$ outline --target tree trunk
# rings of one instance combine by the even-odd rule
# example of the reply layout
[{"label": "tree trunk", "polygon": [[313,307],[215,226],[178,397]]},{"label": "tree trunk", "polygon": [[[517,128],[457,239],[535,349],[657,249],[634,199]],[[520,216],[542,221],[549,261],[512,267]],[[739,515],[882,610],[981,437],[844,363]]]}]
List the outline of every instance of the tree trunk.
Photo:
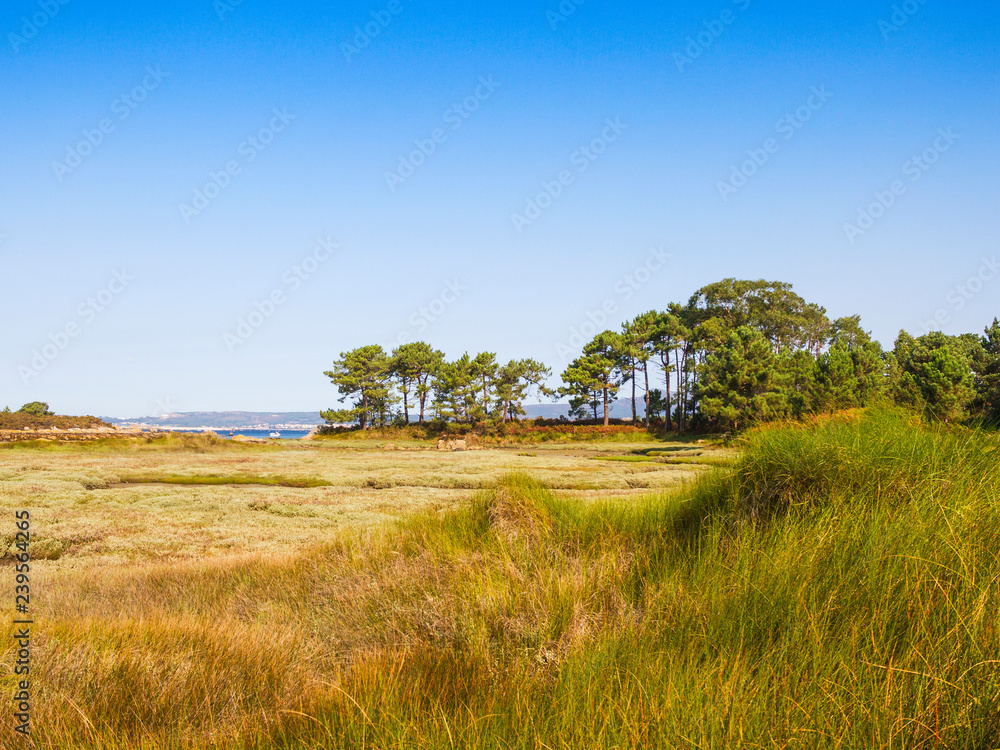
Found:
[{"label": "tree trunk", "polygon": [[410,425],[409,424],[408,401],[407,400],[408,391],[406,382],[404,381],[403,397],[404,403],[404,414],[406,425]]},{"label": "tree trunk", "polygon": [[604,425],[608,427],[610,418],[609,413],[608,387],[605,385],[603,389],[604,418]]},{"label": "tree trunk", "polygon": [[631,368],[632,391],[631,400],[632,420],[633,426],[637,419],[636,401],[635,362],[633,358]]},{"label": "tree trunk", "polygon": [[420,423],[422,426],[425,422],[425,403],[427,394],[426,389],[426,380],[429,379],[429,374],[425,376],[425,381],[421,382],[419,374],[417,378],[419,402],[420,402]]},{"label": "tree trunk", "polygon": [[685,420],[685,406],[683,400],[685,390],[686,380],[683,365],[686,364],[686,350],[682,361],[680,349],[675,350],[675,363],[678,376],[678,387],[677,391],[678,407],[678,428],[679,432],[684,432],[686,427]]},{"label": "tree trunk", "polygon": [[673,431],[673,423],[671,413],[671,378],[669,370],[669,353],[667,356],[667,361],[665,364],[665,398],[666,406],[665,417],[667,429],[669,431]]},{"label": "tree trunk", "polygon": [[648,359],[643,363],[644,371],[645,393],[645,426],[648,428],[650,424],[650,397],[649,386],[648,363]]}]

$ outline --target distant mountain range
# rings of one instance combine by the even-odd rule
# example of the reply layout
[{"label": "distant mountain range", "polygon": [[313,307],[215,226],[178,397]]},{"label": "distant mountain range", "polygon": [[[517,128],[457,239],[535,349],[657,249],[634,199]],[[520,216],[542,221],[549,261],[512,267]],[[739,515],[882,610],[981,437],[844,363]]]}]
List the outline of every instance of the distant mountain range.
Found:
[{"label": "distant mountain range", "polygon": [[[263,412],[232,411],[228,412],[192,412],[129,418],[99,417],[104,421],[117,426],[145,426],[166,429],[208,429],[229,430],[242,429],[246,430],[307,429],[325,423],[318,412]],[[524,409],[528,417],[554,419],[568,415],[569,409],[567,404],[552,403],[525,405]],[[612,404],[611,416],[618,419],[631,417],[631,407],[628,399],[620,399]],[[637,403],[637,411],[642,417],[644,405],[640,399]],[[599,408],[599,417],[603,416],[603,410]],[[411,419],[416,419],[411,413]]]}]

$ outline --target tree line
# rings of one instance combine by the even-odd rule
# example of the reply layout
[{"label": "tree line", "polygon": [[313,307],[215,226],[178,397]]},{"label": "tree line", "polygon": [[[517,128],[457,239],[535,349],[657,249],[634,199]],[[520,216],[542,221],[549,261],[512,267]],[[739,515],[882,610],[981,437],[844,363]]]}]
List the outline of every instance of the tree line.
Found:
[{"label": "tree line", "polygon": [[328,422],[358,424],[361,428],[410,423],[412,413],[418,420],[453,421],[469,424],[510,422],[524,415],[523,403],[531,395],[569,399],[571,419],[610,422],[610,407],[626,388],[634,423],[641,419],[671,431],[739,429],[754,423],[866,406],[876,401],[889,401],[916,409],[930,419],[949,421],[976,417],[1000,423],[1000,324],[997,320],[980,335],[949,336],[937,331],[915,337],[902,330],[890,352],[863,330],[859,315],[830,320],[822,306],[804,301],[788,283],[728,279],[700,288],[685,304],[669,303],[665,310],[645,312],[617,329],[597,333],[561,374],[562,386],[550,389],[551,369],[530,358],[499,364],[494,353],[465,354],[449,363],[442,352],[423,342],[405,343],[389,353],[376,344],[342,353],[327,375],[350,406],[321,413]]}]

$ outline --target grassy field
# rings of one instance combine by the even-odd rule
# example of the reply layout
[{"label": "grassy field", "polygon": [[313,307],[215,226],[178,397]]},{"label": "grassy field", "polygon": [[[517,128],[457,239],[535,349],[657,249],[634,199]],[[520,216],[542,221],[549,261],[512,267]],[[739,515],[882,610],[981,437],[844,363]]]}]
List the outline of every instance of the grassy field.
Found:
[{"label": "grassy field", "polygon": [[[736,449],[644,442],[548,444],[452,453],[388,450],[383,442],[330,440],[314,445],[237,446],[201,439],[0,449],[0,493],[6,507],[31,507],[33,527],[52,558],[32,565],[32,584],[36,595],[34,745],[43,748],[634,748],[667,747],[991,748],[1000,746],[1000,634],[996,604],[1000,586],[1000,437],[962,428],[928,427],[902,412],[875,411],[804,426],[773,427],[748,434]],[[4,633],[1,690],[12,692],[10,630]],[[10,701],[2,702],[2,723],[12,725]]]},{"label": "grassy field", "polygon": [[[643,490],[674,488],[707,468],[707,462],[731,458],[733,451],[658,443],[705,465],[680,466],[630,453],[652,449],[649,443],[576,444],[444,452],[436,451],[434,442],[402,444],[378,440],[341,440],[243,445],[205,436],[177,435],[150,441],[112,440],[82,444],[44,443],[0,446],[0,504],[12,519],[11,508],[31,508],[38,542],[34,552],[53,559],[39,564],[39,575],[50,569],[129,563],[164,562],[251,553],[293,553],[333,538],[339,529],[371,527],[396,520],[415,511],[453,509],[467,505],[477,489],[491,487],[506,473],[525,470],[564,496],[585,500],[608,496],[632,496]],[[593,459],[611,455],[641,459],[642,464],[613,466]],[[0,555],[7,551],[15,532],[12,522],[0,532]]]}]

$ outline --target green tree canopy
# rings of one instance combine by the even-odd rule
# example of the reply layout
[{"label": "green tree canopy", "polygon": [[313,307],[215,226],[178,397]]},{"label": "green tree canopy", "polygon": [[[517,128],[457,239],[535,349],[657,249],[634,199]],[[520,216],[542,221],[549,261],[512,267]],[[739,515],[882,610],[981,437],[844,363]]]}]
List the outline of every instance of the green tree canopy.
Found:
[{"label": "green tree canopy", "polygon": [[444,354],[424,342],[410,342],[399,346],[392,353],[390,364],[391,371],[397,381],[399,390],[403,396],[404,416],[405,422],[409,424],[409,393],[414,392],[419,402],[419,420],[422,425],[425,420],[426,397],[432,392],[432,380],[438,372],[444,360]]},{"label": "green tree canopy", "polygon": [[596,421],[602,392],[601,384],[596,375],[592,360],[584,357],[580,357],[571,362],[561,375],[562,380],[566,385],[559,390],[559,395],[564,397],[570,396],[570,416],[576,419],[583,419],[587,417],[586,410],[589,406]]},{"label": "green tree canopy", "polygon": [[739,326],[730,336],[726,343],[707,357],[698,390],[703,414],[710,419],[718,421],[723,427],[739,429],[739,425],[783,417],[788,413],[788,405],[783,390],[782,379],[777,367],[777,358],[768,341],[761,332],[746,326]]},{"label": "green tree canopy", "polygon": [[950,421],[963,416],[974,398],[974,378],[969,360],[964,352],[966,344],[940,332],[933,332],[915,339],[902,330],[896,342],[894,354],[898,367],[898,379],[895,386],[897,402],[921,409],[929,419]]},{"label": "green tree canopy", "polygon": [[598,386],[601,392],[604,410],[604,424],[608,425],[610,421],[610,401],[616,397],[619,389],[629,378],[629,361],[624,340],[621,335],[611,331],[605,331],[595,336],[584,348],[582,361],[589,375]]},{"label": "green tree canopy", "polygon": [[649,362],[654,354],[654,345],[659,333],[659,316],[654,310],[639,315],[634,319],[623,324],[622,329],[623,344],[630,367],[630,378],[632,385],[631,405],[633,421],[636,421],[636,369],[641,369],[644,380],[645,424],[649,425],[650,413]]},{"label": "green tree canopy", "polygon": [[470,377],[475,385],[476,397],[472,412],[473,418],[477,421],[486,421],[493,411],[492,406],[499,367],[496,361],[496,353],[486,352],[481,352],[470,361]]},{"label": "green tree canopy", "polygon": [[380,345],[369,345],[343,353],[334,363],[333,369],[324,373],[338,389],[341,402],[353,398],[356,402],[351,409],[343,410],[328,410],[322,413],[323,418],[331,422],[342,421],[357,421],[362,429],[368,429],[374,420],[385,423],[391,403],[391,371],[389,358]]},{"label": "green tree canopy", "polygon": [[471,423],[476,413],[478,394],[478,386],[474,373],[472,360],[467,353],[453,362],[444,362],[438,370],[434,383],[435,409],[439,417],[443,419]]},{"label": "green tree canopy", "polygon": [[512,360],[498,370],[495,387],[496,396],[500,407],[502,422],[506,422],[525,413],[522,404],[534,387],[541,396],[551,396],[555,393],[545,385],[546,379],[552,376],[551,370],[540,362],[530,359]]},{"label": "green tree canopy", "polygon": [[975,408],[987,419],[995,423],[1000,423],[1000,322],[995,318],[991,327],[987,328],[981,342],[980,351],[974,363],[976,371],[975,384],[976,397],[975,402]]},{"label": "green tree canopy", "polygon": [[831,325],[824,308],[806,301],[792,290],[792,284],[781,282],[760,280],[754,281],[728,278],[700,289],[689,299],[688,308],[697,312],[696,323],[701,323],[711,318],[718,318],[725,330],[717,332],[725,334],[742,326],[747,326],[760,332],[770,343],[776,353],[782,348],[806,348],[817,353],[824,347],[831,334]]},{"label": "green tree canopy", "polygon": [[49,403],[36,401],[24,404],[17,412],[20,413],[36,416],[52,416],[53,412],[49,410]]}]

